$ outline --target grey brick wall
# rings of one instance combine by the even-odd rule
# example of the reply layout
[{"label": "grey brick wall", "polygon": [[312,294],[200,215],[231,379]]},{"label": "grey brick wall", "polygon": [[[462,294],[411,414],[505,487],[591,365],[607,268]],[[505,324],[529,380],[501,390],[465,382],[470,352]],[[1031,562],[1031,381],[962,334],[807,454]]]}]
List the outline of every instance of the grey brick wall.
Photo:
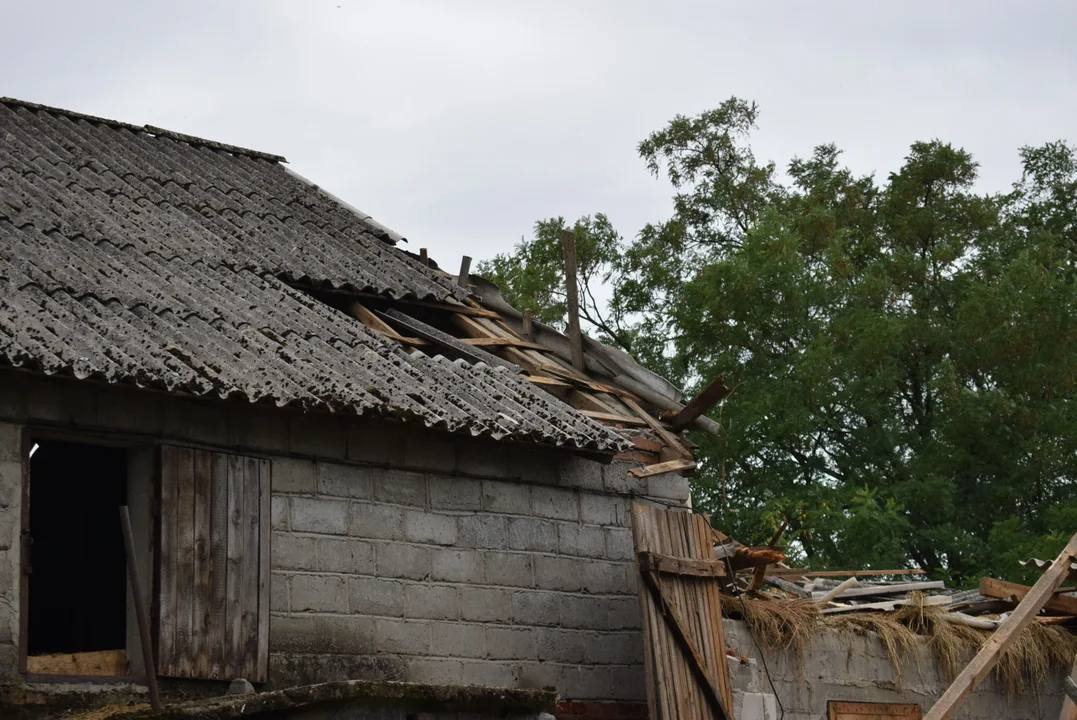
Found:
[{"label": "grey brick wall", "polygon": [[0,423],[0,465],[0,680],[15,675],[18,617],[17,521],[21,475],[18,424],[113,433],[150,447],[159,442],[187,443],[273,458],[271,617],[271,678],[280,683],[338,679],[362,672],[417,681],[527,687],[554,685],[565,698],[588,700],[641,700],[644,692],[638,604],[633,573],[629,509],[634,498],[680,504],[688,498],[687,481],[680,477],[630,478],[625,462],[605,466],[557,451],[439,435],[406,426],[251,406],[243,403],[185,399],[162,394],[0,372]]}]

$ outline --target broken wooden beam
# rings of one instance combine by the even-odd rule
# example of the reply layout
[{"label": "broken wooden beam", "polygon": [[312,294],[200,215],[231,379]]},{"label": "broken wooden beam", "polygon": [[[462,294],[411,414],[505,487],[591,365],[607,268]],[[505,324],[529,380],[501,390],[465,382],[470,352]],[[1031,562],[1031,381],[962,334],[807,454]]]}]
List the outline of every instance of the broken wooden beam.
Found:
[{"label": "broken wooden beam", "polygon": [[672,427],[678,430],[687,428],[699,417],[707,412],[729,394],[730,390],[725,386],[723,377],[719,376],[714,380],[702,391],[694,397],[679,411],[667,418]]},{"label": "broken wooden beam", "polygon": [[524,338],[530,342],[534,342],[534,332],[532,314],[531,308],[524,308],[522,315],[522,327]]},{"label": "broken wooden beam", "polygon": [[579,320],[578,286],[577,271],[577,259],[575,235],[572,231],[562,229],[562,239],[565,277],[567,306],[567,329],[571,347],[572,366],[579,372],[585,371],[585,365],[582,344],[582,336]]},{"label": "broken wooden beam", "polygon": [[515,338],[481,338],[462,338],[462,341],[468,344],[477,346],[526,348],[543,351],[549,350],[545,346],[524,340],[519,340]]},{"label": "broken wooden beam", "polygon": [[826,604],[838,597],[846,590],[851,588],[859,582],[855,576],[845,580],[835,587],[827,592],[816,601],[821,604]]},{"label": "broken wooden beam", "polygon": [[667,445],[679,456],[689,459],[693,458],[692,454],[688,451],[677,436],[663,427],[659,421],[646,412],[634,401],[628,398],[623,398],[623,402],[647,424],[663,441]]},{"label": "broken wooden beam", "polygon": [[457,280],[457,284],[462,287],[468,288],[469,271],[472,258],[465,255],[462,258],[459,274]]},{"label": "broken wooden beam", "polygon": [[[1022,585],[992,578],[981,578],[978,590],[981,594],[987,597],[999,599],[1008,599],[1012,597],[1019,601],[1026,597],[1032,588]],[[1066,615],[1077,615],[1077,598],[1066,596],[1057,596],[1053,590],[1042,607],[1048,610]]]},{"label": "broken wooden beam", "polygon": [[[904,593],[915,591],[945,589],[945,581],[925,581],[887,585],[879,585],[865,586],[847,589],[841,594],[843,598]],[[821,592],[817,594],[820,597],[828,593]]]},{"label": "broken wooden beam", "polygon": [[678,557],[646,551],[641,551],[638,555],[641,570],[678,575],[689,575],[699,577],[725,577],[726,571],[724,563],[714,560],[697,559]]},{"label": "broken wooden beam", "polygon": [[767,577],[842,577],[855,575],[860,576],[875,576],[924,575],[926,571],[918,569],[870,570],[829,570],[813,571],[809,568],[774,568],[767,571]]},{"label": "broken wooden beam", "polygon": [[424,266],[429,267],[429,263],[428,252],[427,248],[420,248],[419,255],[420,262]]},{"label": "broken wooden beam", "polygon": [[944,595],[929,596],[919,600],[914,600],[907,598],[895,599],[870,603],[833,605],[821,609],[820,613],[824,615],[866,611],[873,610],[887,612],[891,611],[901,606],[915,604],[922,604],[926,606],[949,606],[952,602],[952,597]]},{"label": "broken wooden beam", "polygon": [[1075,535],[1052,564],[1029,590],[1013,611],[984,644],[975,656],[925,716],[923,720],[948,720],[955,715],[968,696],[996,665],[1000,656],[1015,642],[1023,631],[1070,573],[1070,565],[1077,556],[1077,535]]},{"label": "broken wooden beam", "polygon": [[684,459],[678,459],[650,465],[640,468],[633,468],[628,471],[628,474],[637,478],[644,478],[666,473],[679,472],[683,472],[695,469],[697,465],[695,461]]}]

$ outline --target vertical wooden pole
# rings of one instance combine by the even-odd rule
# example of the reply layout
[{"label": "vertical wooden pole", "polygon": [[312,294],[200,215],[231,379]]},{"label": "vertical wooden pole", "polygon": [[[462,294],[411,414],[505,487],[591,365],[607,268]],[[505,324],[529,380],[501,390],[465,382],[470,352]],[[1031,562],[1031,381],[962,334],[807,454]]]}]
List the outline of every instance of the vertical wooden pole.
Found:
[{"label": "vertical wooden pole", "polygon": [[425,266],[429,266],[428,252],[427,248],[420,248],[419,254],[420,258],[420,262]]},{"label": "vertical wooden pole", "polygon": [[162,708],[158,692],[156,677],[156,668],[154,663],[149,632],[149,622],[142,594],[142,588],[139,576],[128,508],[126,505],[119,508],[122,529],[125,546],[129,578],[131,586],[140,638],[146,678],[152,709],[159,712]]},{"label": "vertical wooden pole", "polygon": [[459,275],[457,281],[458,285],[465,288],[468,286],[469,272],[470,265],[472,258],[466,255],[462,257]]},{"label": "vertical wooden pole", "polygon": [[523,311],[522,327],[524,336],[529,342],[533,342],[534,338],[532,312],[531,308],[525,308]]},{"label": "vertical wooden pole", "polygon": [[582,337],[579,321],[579,311],[576,244],[574,232],[567,230],[562,230],[562,236],[567,303],[568,317],[568,331],[571,347],[572,365],[578,371],[583,372],[585,368],[582,346]]}]

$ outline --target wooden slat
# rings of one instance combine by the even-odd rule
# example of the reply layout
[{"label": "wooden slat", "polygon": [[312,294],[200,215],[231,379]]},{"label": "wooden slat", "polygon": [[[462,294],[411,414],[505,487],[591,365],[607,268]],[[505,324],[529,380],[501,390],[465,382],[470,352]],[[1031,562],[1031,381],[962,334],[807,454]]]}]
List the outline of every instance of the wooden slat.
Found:
[{"label": "wooden slat", "polygon": [[124,649],[27,656],[27,672],[35,674],[52,675],[81,676],[119,677],[126,675],[126,654]]},{"label": "wooden slat", "polygon": [[193,577],[191,642],[187,652],[190,656],[192,665],[190,672],[192,677],[210,677],[212,672],[211,647],[207,636],[211,609],[212,589],[211,533],[212,473],[212,453],[205,450],[194,450],[193,455],[194,522],[194,572]]},{"label": "wooden slat", "polygon": [[[1022,585],[992,578],[981,578],[978,592],[987,597],[1002,599],[1014,597],[1019,601],[1026,597],[1031,590],[1029,586]],[[1054,612],[1069,615],[1077,615],[1077,598],[1068,596],[1056,596],[1051,597],[1044,603],[1043,608]]]},{"label": "wooden slat", "polygon": [[242,652],[242,677],[250,678],[256,676],[258,649],[259,570],[260,566],[259,546],[261,534],[261,525],[259,521],[260,507],[260,471],[258,458],[244,458],[243,491],[243,531],[245,535],[243,543],[245,550],[243,561],[241,601],[242,605],[240,623],[242,636],[242,641],[239,646]]},{"label": "wooden slat", "polygon": [[177,581],[176,586],[176,663],[177,674],[182,677],[191,677],[194,666],[194,657],[191,651],[193,641],[195,604],[194,600],[195,578],[195,522],[194,449],[179,447],[177,483],[176,546]]},{"label": "wooden slat", "polygon": [[481,347],[504,347],[527,348],[548,352],[549,348],[539,344],[525,340],[520,340],[513,338],[485,337],[478,338],[463,338],[462,341],[470,345]]},{"label": "wooden slat", "polygon": [[270,612],[271,552],[271,473],[272,463],[267,459],[261,459],[259,464],[260,512],[259,567],[257,632],[258,636],[257,644],[256,667],[252,674],[255,682],[263,682],[268,679]]},{"label": "wooden slat", "polygon": [[905,705],[874,703],[838,702],[831,701],[828,705],[828,720],[898,720],[910,718],[918,720],[923,716],[920,706],[912,704]]},{"label": "wooden slat", "polygon": [[227,580],[228,516],[228,456],[221,453],[211,453],[211,476],[210,575],[210,607],[205,639],[210,648],[210,679],[223,678],[228,658],[226,636],[227,598]]},{"label": "wooden slat", "polygon": [[226,606],[226,621],[225,636],[228,656],[225,668],[225,677],[243,677],[237,673],[243,668],[243,660],[239,649],[243,647],[242,620],[243,566],[247,556],[245,545],[246,536],[243,531],[244,491],[243,477],[244,465],[242,458],[230,454],[228,458],[227,475],[228,512]]},{"label": "wooden slat", "polygon": [[158,655],[158,672],[162,675],[172,675],[179,669],[175,666],[177,601],[176,532],[178,508],[177,500],[179,448],[163,445],[160,449],[160,482],[159,533],[158,544],[160,557],[158,561],[158,596],[156,605],[158,622],[156,628]]},{"label": "wooden slat", "polygon": [[688,427],[698,417],[709,410],[729,394],[729,389],[725,386],[723,378],[719,376],[702,391],[694,397],[679,411],[669,419],[670,424],[676,429],[680,430]]},{"label": "wooden slat", "polygon": [[582,409],[577,409],[580,414],[590,418],[604,422],[614,423],[631,427],[646,426],[645,422],[635,417],[618,415],[613,413],[603,411]]},{"label": "wooden slat", "polygon": [[775,568],[768,568],[766,573],[767,577],[819,577],[876,576],[924,575],[926,571],[918,569],[872,570],[835,570],[813,571],[808,568]]},{"label": "wooden slat", "polygon": [[722,577],[726,575],[725,565],[721,561],[672,556],[648,551],[641,551],[638,555],[641,570],[676,575],[686,575],[709,578]]},{"label": "wooden slat", "polygon": [[[887,585],[880,585],[857,587],[846,589],[839,596],[844,598],[905,593],[915,591],[945,589],[945,581],[925,581],[923,582],[916,582]],[[822,597],[827,592],[820,592],[816,597]]]},{"label": "wooden slat", "polygon": [[926,715],[926,720],[947,720],[955,715],[967,697],[995,666],[1000,655],[1013,645],[1021,633],[1070,573],[1070,565],[1077,556],[1077,535],[1075,535],[1052,564],[1026,594],[1013,611],[984,644],[975,656]]},{"label": "wooden slat", "polygon": [[647,413],[634,401],[628,398],[623,398],[622,401],[646,423],[664,442],[680,456],[691,459],[692,457],[691,453],[686,449],[677,436],[667,430],[654,418]]},{"label": "wooden slat", "polygon": [[677,472],[681,472],[696,469],[696,461],[685,459],[678,459],[646,466],[642,468],[633,468],[628,471],[628,474],[638,478],[643,478],[666,473]]}]

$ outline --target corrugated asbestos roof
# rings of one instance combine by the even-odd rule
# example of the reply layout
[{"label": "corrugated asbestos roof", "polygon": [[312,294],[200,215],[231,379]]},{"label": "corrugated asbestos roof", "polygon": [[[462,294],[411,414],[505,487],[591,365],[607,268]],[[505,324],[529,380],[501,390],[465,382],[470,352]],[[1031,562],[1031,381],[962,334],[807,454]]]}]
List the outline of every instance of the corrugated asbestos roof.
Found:
[{"label": "corrugated asbestos roof", "polygon": [[291,282],[431,301],[465,297],[467,293],[392,246],[393,235],[285,170],[275,156],[4,99],[0,101],[0,363],[63,375],[288,406],[394,416],[449,431],[533,441],[610,452],[626,446],[619,434],[584,417],[506,369],[409,353],[356,321],[286,284]]}]

